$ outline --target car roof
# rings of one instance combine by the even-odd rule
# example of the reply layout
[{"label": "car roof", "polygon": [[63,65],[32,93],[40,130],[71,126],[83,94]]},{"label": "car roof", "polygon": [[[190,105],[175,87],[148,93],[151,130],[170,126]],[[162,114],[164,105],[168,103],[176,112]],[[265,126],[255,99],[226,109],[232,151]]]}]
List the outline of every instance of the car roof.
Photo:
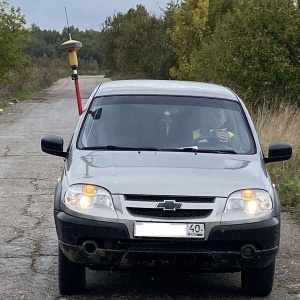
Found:
[{"label": "car roof", "polygon": [[189,81],[171,80],[164,80],[137,79],[133,80],[121,80],[102,82],[93,97],[112,95],[127,95],[131,94],[154,95],[170,95],[189,96],[206,97],[228,99],[236,101],[239,101],[238,96],[228,88],[220,85],[209,83]]}]

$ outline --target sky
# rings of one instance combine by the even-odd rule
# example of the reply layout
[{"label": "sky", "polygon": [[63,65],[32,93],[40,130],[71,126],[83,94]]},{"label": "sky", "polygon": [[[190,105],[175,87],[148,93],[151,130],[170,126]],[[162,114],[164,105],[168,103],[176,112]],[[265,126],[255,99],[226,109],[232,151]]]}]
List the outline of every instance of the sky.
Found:
[{"label": "sky", "polygon": [[157,16],[163,15],[162,9],[165,9],[167,5],[172,0],[141,0],[137,1],[133,0],[9,0],[11,6],[19,7],[27,22],[26,27],[30,27],[34,23],[42,29],[62,31],[67,25],[65,10],[66,7],[69,23],[70,26],[76,27],[83,31],[89,29],[100,30],[102,24],[108,16],[112,16],[116,12],[126,13],[130,8],[134,8],[139,4],[145,6],[148,12]]}]

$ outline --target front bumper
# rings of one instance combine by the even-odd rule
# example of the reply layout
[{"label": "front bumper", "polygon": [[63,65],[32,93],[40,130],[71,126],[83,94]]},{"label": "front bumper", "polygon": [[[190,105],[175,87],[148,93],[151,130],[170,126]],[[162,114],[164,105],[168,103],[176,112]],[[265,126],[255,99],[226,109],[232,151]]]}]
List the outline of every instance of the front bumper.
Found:
[{"label": "front bumper", "polygon": [[[280,225],[279,219],[275,217],[269,220],[256,223],[238,225],[218,226],[213,227],[207,240],[164,238],[139,238],[131,239],[127,228],[124,224],[103,222],[78,218],[61,211],[55,211],[55,221],[60,247],[69,260],[87,265],[92,268],[105,269],[139,266],[158,267],[221,272],[236,271],[246,268],[258,268],[268,266],[275,258],[279,247]],[[95,247],[84,247],[90,241]]]}]

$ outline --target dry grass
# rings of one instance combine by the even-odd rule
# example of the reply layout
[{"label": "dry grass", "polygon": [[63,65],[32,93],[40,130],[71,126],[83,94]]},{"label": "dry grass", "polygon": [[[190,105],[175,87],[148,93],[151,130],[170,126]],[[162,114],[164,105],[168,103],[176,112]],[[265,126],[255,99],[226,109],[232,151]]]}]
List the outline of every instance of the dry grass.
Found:
[{"label": "dry grass", "polygon": [[264,105],[257,109],[250,109],[250,112],[254,121],[256,128],[265,153],[268,154],[268,147],[271,142],[280,141],[290,143],[293,147],[293,153],[291,161],[272,163],[268,165],[268,169],[272,177],[274,182],[278,184],[286,178],[292,178],[300,175],[300,108],[293,105],[282,102],[278,105],[276,100],[270,105]]},{"label": "dry grass", "polygon": [[293,154],[290,160],[282,162],[271,163],[267,165],[268,171],[274,183],[276,184],[283,209],[292,213],[296,219],[300,221],[300,108],[294,105],[288,104],[282,102],[275,101],[270,105],[264,105],[256,109],[250,109],[250,112],[254,121],[256,128],[265,153],[268,153],[268,147],[271,142],[280,141],[287,142],[291,144],[293,148]]},{"label": "dry grass", "polygon": [[0,99],[15,97],[19,100],[25,100],[28,96],[49,86],[56,80],[62,77],[66,77],[70,74],[66,70],[61,67],[59,60],[53,60],[46,66],[42,66],[32,65],[22,68],[19,70],[12,70],[9,75],[6,82],[0,82]]}]

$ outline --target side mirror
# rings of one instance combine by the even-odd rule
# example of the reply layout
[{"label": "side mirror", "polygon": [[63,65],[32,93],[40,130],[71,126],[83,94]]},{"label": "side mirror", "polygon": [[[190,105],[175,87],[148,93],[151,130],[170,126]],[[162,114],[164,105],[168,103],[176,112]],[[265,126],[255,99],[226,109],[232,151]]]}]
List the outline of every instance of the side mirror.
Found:
[{"label": "side mirror", "polygon": [[281,161],[287,160],[291,158],[292,154],[292,147],[290,144],[281,142],[276,142],[278,143],[274,143],[270,144],[269,148],[268,157],[265,157],[264,159],[265,163]]},{"label": "side mirror", "polygon": [[48,135],[41,139],[41,147],[42,151],[48,154],[49,154],[66,158],[68,154],[68,152],[64,152],[63,149],[63,142],[64,144],[63,138],[53,135]]}]

